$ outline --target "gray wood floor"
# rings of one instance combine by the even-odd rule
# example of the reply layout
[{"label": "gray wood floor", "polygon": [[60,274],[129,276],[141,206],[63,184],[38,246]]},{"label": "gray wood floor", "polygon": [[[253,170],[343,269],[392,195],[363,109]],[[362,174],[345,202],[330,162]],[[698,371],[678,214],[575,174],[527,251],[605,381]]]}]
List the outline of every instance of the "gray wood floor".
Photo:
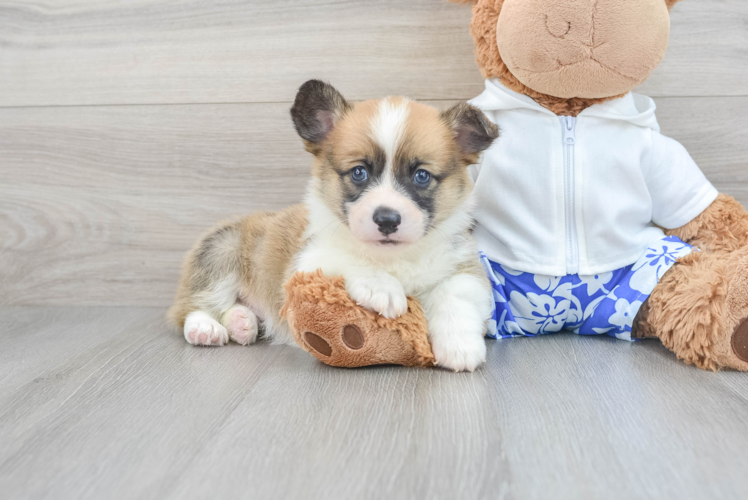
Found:
[{"label": "gray wood floor", "polygon": [[746,498],[748,491],[748,388],[744,373],[706,373],[681,364],[655,340],[637,343],[562,334],[538,338],[489,341],[488,363],[474,374],[455,374],[441,370],[386,367],[352,370],[329,368],[299,349],[261,343],[251,347],[195,348],[166,326],[161,308],[0,307],[0,498],[108,499],[276,498],[323,499],[355,498],[662,499]]}]

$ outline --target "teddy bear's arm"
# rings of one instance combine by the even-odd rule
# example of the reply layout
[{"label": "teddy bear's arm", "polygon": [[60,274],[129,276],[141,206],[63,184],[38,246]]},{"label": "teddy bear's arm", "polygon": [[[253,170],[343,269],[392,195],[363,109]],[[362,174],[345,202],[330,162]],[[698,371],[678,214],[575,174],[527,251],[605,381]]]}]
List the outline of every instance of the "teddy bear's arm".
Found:
[{"label": "teddy bear's arm", "polygon": [[675,235],[683,241],[703,250],[716,251],[733,251],[742,247],[748,246],[748,211],[731,196],[720,194],[716,200],[703,212],[693,220],[682,227],[666,231],[666,235]]}]

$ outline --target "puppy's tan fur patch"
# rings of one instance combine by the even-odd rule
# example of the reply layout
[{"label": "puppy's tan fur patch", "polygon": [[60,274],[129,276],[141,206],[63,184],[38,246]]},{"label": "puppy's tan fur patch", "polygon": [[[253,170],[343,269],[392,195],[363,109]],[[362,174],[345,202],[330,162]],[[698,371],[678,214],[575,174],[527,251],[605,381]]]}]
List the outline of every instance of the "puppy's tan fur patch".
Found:
[{"label": "puppy's tan fur patch", "polygon": [[[228,309],[220,300],[227,299],[235,303],[244,299],[253,311],[264,320],[279,325],[280,317],[276,314],[266,319],[264,312],[279,312],[284,302],[282,284],[291,276],[290,266],[294,257],[302,248],[304,241],[303,235],[307,224],[307,211],[305,205],[292,206],[277,213],[263,212],[253,214],[236,221],[221,224],[201,239],[188,255],[184,264],[175,302],[169,313],[169,320],[182,327],[186,317],[191,311],[204,310],[217,319]],[[215,285],[228,280],[236,284],[232,291],[222,295]],[[221,296],[215,299],[216,291]]]}]

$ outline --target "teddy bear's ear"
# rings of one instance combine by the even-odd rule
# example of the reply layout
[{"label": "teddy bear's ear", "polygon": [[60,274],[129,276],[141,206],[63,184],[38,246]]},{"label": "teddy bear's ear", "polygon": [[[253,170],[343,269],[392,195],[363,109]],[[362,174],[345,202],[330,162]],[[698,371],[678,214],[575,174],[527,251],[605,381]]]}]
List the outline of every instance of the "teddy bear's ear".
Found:
[{"label": "teddy bear's ear", "polygon": [[464,102],[462,102],[442,113],[442,117],[453,130],[455,135],[455,141],[463,155],[470,157],[476,155],[488,148],[499,135],[499,128],[494,124],[478,109]]},{"label": "teddy bear's ear", "polygon": [[681,0],[665,0],[666,2],[667,8],[670,9],[678,2]]},{"label": "teddy bear's ear", "polygon": [[293,107],[290,112],[297,132],[307,143],[318,144],[322,142],[333,129],[336,123],[350,107],[341,94],[333,86],[318,80],[310,80],[303,84],[298,90]]}]

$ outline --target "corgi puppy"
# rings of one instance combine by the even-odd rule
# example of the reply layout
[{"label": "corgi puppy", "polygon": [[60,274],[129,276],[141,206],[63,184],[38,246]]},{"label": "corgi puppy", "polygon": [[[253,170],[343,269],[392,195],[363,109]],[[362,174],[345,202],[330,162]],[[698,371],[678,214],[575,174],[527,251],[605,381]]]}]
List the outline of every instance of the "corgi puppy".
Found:
[{"label": "corgi puppy", "polygon": [[406,294],[419,299],[427,318],[430,340],[437,365],[457,371],[472,371],[486,359],[484,335],[492,307],[492,292],[471,234],[472,184],[467,169],[498,136],[499,130],[477,109],[463,102],[444,112],[398,96],[349,104],[334,87],[315,79],[301,85],[290,113],[296,129],[313,158],[312,176],[305,202],[278,212],[257,213],[219,226],[202,238],[186,258],[175,303],[170,312],[170,319],[183,328],[185,338],[190,344],[220,346],[231,340],[244,345],[255,342],[261,324],[265,336],[276,342],[295,344],[287,324],[278,316],[285,300],[283,284],[295,271],[313,272],[319,268],[327,276],[343,276],[348,294],[360,305],[391,319],[407,312]]}]

